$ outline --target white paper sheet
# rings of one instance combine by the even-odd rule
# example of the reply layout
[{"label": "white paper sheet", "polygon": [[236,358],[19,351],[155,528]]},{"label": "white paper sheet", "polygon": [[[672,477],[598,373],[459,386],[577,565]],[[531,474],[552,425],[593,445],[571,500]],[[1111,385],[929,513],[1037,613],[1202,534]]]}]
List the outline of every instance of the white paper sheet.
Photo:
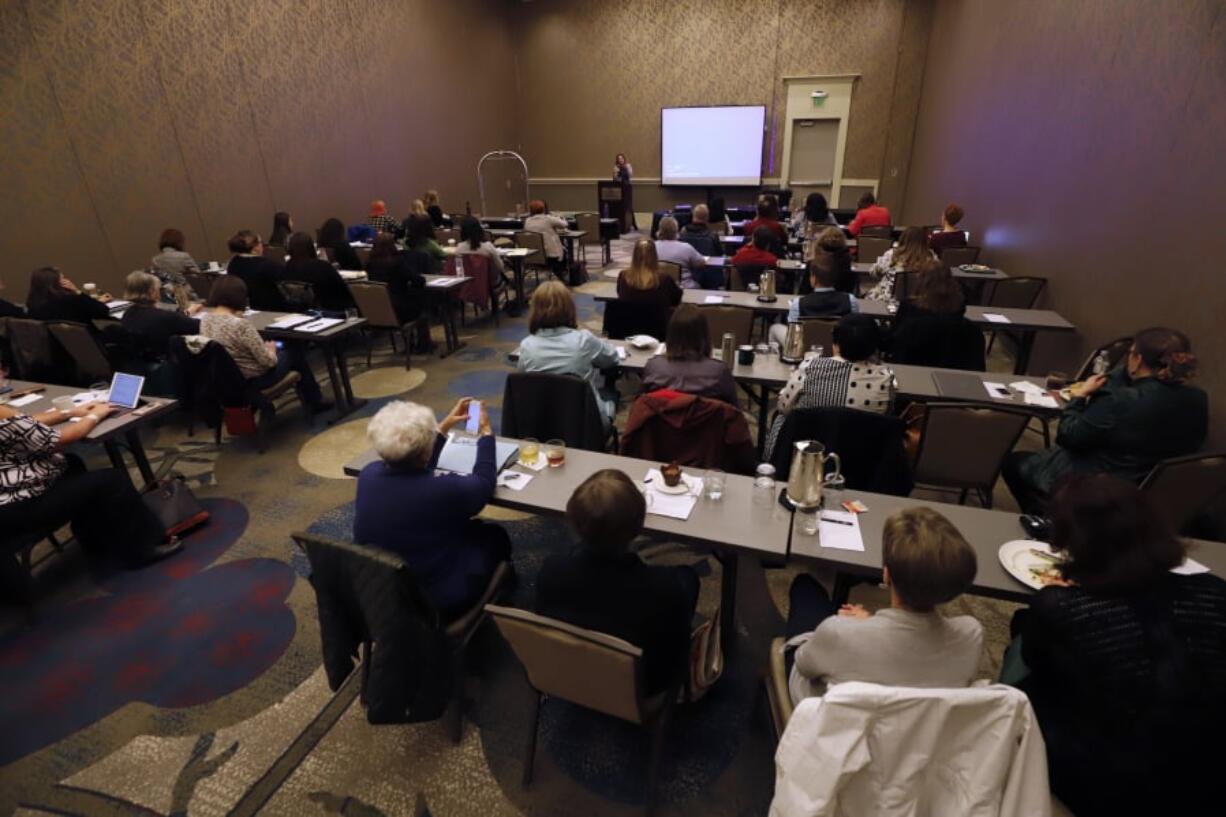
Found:
[{"label": "white paper sheet", "polygon": [[1177,567],[1170,570],[1170,572],[1181,575],[1192,575],[1209,572],[1209,568],[1193,559],[1189,557],[1185,557],[1184,563]]},{"label": "white paper sheet", "polygon": [[108,308],[111,312],[121,311],[130,306],[132,302],[128,300],[113,299],[106,304]]},{"label": "white paper sheet", "polygon": [[646,476],[646,493],[649,495],[647,513],[684,520],[688,519],[703,490],[703,479],[685,474],[681,476],[690,490],[687,494],[666,494],[654,489],[654,485],[663,485],[663,478],[658,469],[650,469]]},{"label": "white paper sheet", "polygon": [[820,523],[820,547],[824,548],[857,551],[863,552],[865,550],[858,519],[858,515],[841,511],[826,510],[821,512]]},{"label": "white paper sheet", "polygon": [[983,386],[990,397],[994,399],[1011,399],[1011,395],[1003,384],[995,382],[984,381]]},{"label": "white paper sheet", "polygon": [[720,304],[724,303],[728,296],[714,295],[709,295],[704,297],[704,304]]},{"label": "white paper sheet", "polygon": [[1030,381],[1021,380],[1008,384],[1010,389],[1025,394],[1030,394],[1041,395],[1046,394],[1046,390],[1041,386]]},{"label": "white paper sheet", "polygon": [[267,328],[274,329],[289,329],[293,327],[308,323],[315,319],[310,315],[294,314],[285,317],[269,324]]},{"label": "white paper sheet", "polygon": [[293,327],[297,331],[312,333],[316,333],[340,324],[345,322],[345,319],[339,318],[319,318],[319,319]]},{"label": "white paper sheet", "polygon": [[359,270],[340,270],[339,273],[343,280],[365,280],[367,276],[366,272]]},{"label": "white paper sheet", "polygon": [[531,481],[534,477],[532,475],[510,470],[505,470],[498,475],[496,481],[496,485],[517,491],[523,490]]},{"label": "white paper sheet", "polygon": [[465,279],[457,276],[458,277],[443,277],[429,280],[426,286],[440,288],[448,288],[463,283]]},{"label": "white paper sheet", "polygon": [[547,459],[542,449],[538,454],[535,460],[531,463],[525,463],[521,460],[517,460],[515,464],[520,467],[535,471],[541,471],[547,467]]},{"label": "white paper sheet", "polygon": [[1011,323],[1011,320],[1002,314],[994,313],[984,313],[983,317],[986,320],[993,323],[1002,323],[1007,324]]},{"label": "white paper sheet", "polygon": [[627,350],[623,347],[614,347],[619,360],[626,360],[628,356]]},{"label": "white paper sheet", "polygon": [[44,396],[43,393],[33,393],[12,400],[7,404],[12,407],[21,407],[38,401]]},{"label": "white paper sheet", "polygon": [[1037,394],[1031,393],[1025,393],[1024,398],[1025,404],[1045,408],[1055,409],[1060,407],[1058,401],[1054,398],[1047,394],[1041,393]]}]

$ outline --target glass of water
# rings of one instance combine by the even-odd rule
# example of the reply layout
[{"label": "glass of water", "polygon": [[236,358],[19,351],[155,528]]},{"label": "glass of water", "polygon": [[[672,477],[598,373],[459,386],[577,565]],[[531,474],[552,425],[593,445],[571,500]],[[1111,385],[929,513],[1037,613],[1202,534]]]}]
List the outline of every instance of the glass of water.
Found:
[{"label": "glass of water", "polygon": [[712,501],[718,501],[722,500],[726,482],[726,474],[722,470],[716,469],[708,469],[704,475],[703,482],[703,493],[706,498]]}]

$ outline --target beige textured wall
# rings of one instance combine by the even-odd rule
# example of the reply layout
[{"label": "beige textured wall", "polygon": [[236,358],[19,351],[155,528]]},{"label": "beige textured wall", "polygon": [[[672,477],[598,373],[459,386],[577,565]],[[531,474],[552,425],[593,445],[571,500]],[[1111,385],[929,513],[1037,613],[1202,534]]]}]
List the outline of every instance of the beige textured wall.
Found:
[{"label": "beige textured wall", "polygon": [[950,200],[966,208],[966,225],[985,246],[986,259],[1016,275],[1046,276],[1050,282],[1049,304],[1079,326],[1080,338],[1065,360],[1080,359],[1085,349],[1148,325],[1168,324],[1190,334],[1203,366],[1199,383],[1211,393],[1212,435],[1219,447],[1226,443],[1226,345],[1220,337],[1226,299],[1226,150],[1226,5],[1220,0],[1189,0],[1156,6],[1137,0],[1035,0],[1013,4],[947,0],[938,5],[932,29],[904,215],[908,223],[929,220]]},{"label": "beige textured wall", "polygon": [[[671,0],[667,3],[638,0],[541,0],[515,6],[512,15],[520,92],[517,110],[519,139],[533,178],[607,177],[615,154],[625,151],[639,176],[660,176],[660,107],[720,104],[765,104],[773,115],[763,158],[763,176],[777,175],[783,150],[776,134],[786,99],[781,78],[788,75],[859,73],[850,116],[844,175],[850,178],[882,178],[885,199],[901,205],[932,5],[926,0]],[[692,199],[692,190],[636,186],[636,208],[642,211],[666,202]],[[578,192],[545,188],[555,199],[593,207],[595,186],[586,185]]]},{"label": "beige textured wall", "polygon": [[[21,298],[31,268],[55,263],[79,281],[92,280],[116,289],[127,272],[148,262],[161,229],[173,225],[185,231],[190,250],[200,259],[225,258],[225,238],[242,227],[269,232],[274,209],[288,209],[299,228],[313,228],[333,214],[350,223],[363,217],[370,197],[381,196],[400,217],[427,186],[440,189],[446,208],[477,200],[475,165],[482,152],[513,141],[514,96],[501,81],[472,81],[471,76],[513,78],[515,61],[501,0],[180,0],[0,0],[0,242],[8,297]],[[465,49],[455,48],[459,31],[464,31]]]}]

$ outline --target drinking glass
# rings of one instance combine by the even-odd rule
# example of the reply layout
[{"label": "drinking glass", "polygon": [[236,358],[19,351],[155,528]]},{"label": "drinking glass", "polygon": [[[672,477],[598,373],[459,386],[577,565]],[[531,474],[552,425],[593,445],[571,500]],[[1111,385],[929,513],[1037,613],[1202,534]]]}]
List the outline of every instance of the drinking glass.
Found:
[{"label": "drinking glass", "polygon": [[827,475],[823,482],[823,492],[830,494],[836,494],[845,488],[845,477],[840,473]]},{"label": "drinking glass", "polygon": [[703,479],[703,493],[706,498],[712,501],[718,501],[722,500],[726,482],[726,474],[722,470],[716,469],[710,469],[705,472]]},{"label": "drinking glass", "polygon": [[518,459],[520,463],[529,466],[535,465],[538,459],[540,452],[540,445],[539,441],[533,438],[526,438],[521,442]]},{"label": "drinking glass", "polygon": [[565,462],[565,445],[562,440],[554,439],[546,442],[545,447],[545,453],[547,462],[550,468],[555,468],[563,466]]},{"label": "drinking glass", "polygon": [[74,397],[71,394],[52,398],[52,404],[56,410],[62,413],[70,413],[75,407]]}]

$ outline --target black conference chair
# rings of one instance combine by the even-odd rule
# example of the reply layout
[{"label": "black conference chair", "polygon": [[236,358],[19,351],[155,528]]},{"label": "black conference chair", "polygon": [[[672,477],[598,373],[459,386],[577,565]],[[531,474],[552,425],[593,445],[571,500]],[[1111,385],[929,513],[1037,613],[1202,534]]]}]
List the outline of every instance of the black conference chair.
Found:
[{"label": "black conference chair", "polygon": [[905,424],[899,417],[846,408],[796,409],[789,413],[781,427],[768,460],[785,481],[791,466],[794,442],[801,440],[818,440],[830,451],[839,455],[847,489],[907,496],[913,485],[904,445]]},{"label": "black conference chair", "polygon": [[586,381],[575,376],[544,373],[515,372],[508,375],[504,390],[501,435],[513,438],[531,437],[539,440],[560,439],[569,447],[593,451],[606,451],[611,443],[613,452],[617,450],[617,432],[615,426],[605,429],[601,412],[591,387]]},{"label": "black conference chair", "polygon": [[656,304],[638,303],[620,300],[612,300],[605,303],[603,317],[603,332],[608,338],[619,340],[635,335],[646,334],[662,342],[665,338],[671,310]]}]

